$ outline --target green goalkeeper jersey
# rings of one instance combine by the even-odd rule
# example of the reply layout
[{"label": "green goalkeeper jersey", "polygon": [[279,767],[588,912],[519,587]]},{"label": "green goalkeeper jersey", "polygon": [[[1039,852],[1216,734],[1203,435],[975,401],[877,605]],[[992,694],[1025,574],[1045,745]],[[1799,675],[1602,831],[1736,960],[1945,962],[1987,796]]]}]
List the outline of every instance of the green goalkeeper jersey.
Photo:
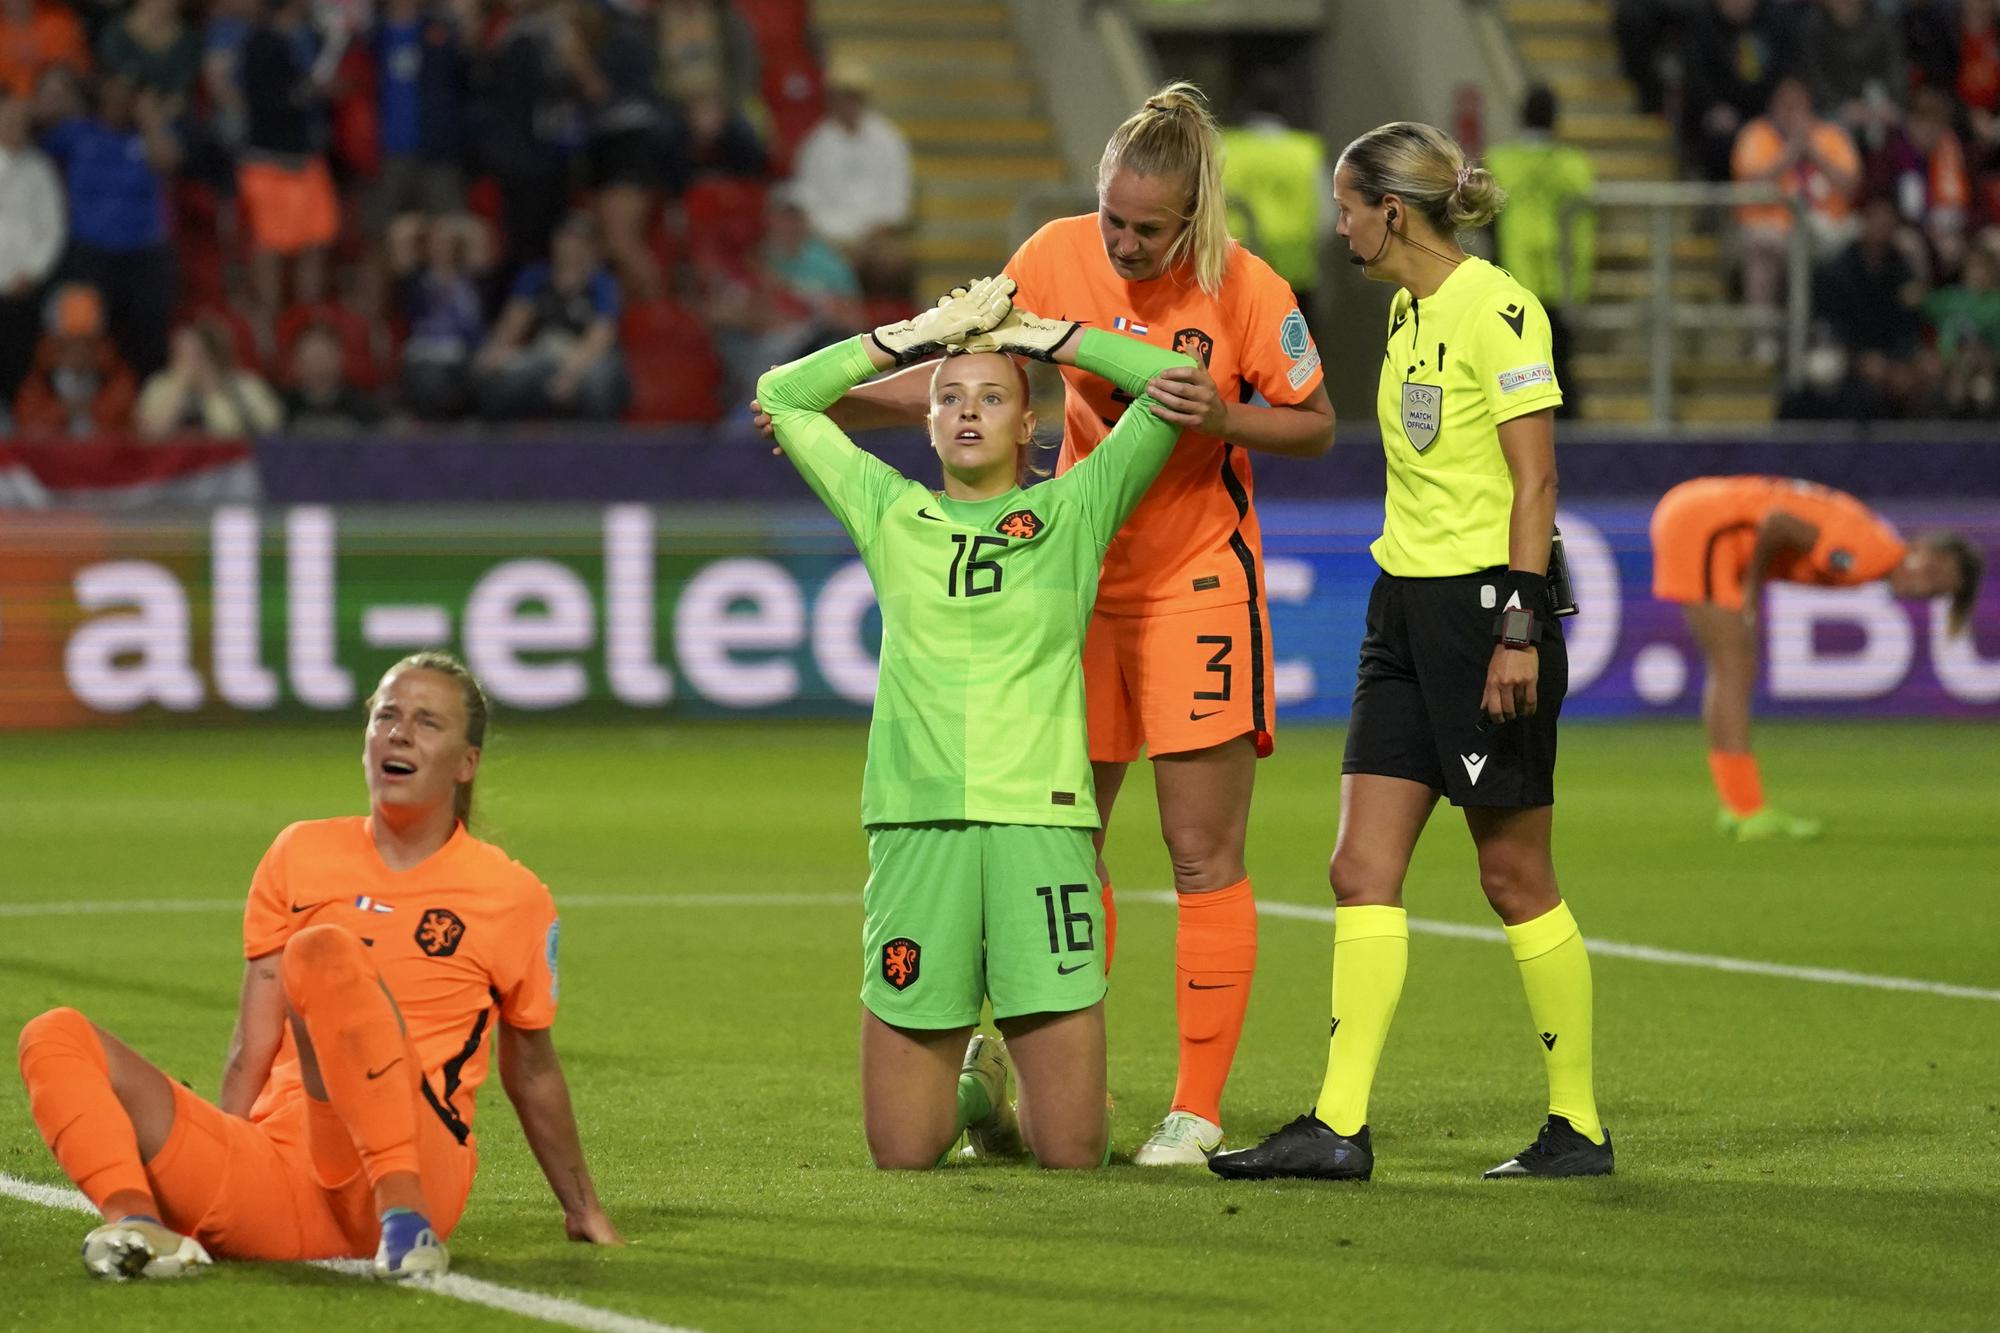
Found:
[{"label": "green goalkeeper jersey", "polygon": [[870,575],[882,613],[880,668],[863,788],[863,824],[871,826],[951,821],[1098,827],[1088,755],[1081,655],[1105,548],[1165,462],[1179,431],[1154,417],[1144,391],[1149,378],[1190,358],[1104,331],[1084,330],[1077,363],[1137,398],[1102,445],[1060,477],[976,503],[945,498],[860,449],[823,413],[850,388],[875,375],[859,337],[766,373],[756,390],[783,450],[851,536]]}]

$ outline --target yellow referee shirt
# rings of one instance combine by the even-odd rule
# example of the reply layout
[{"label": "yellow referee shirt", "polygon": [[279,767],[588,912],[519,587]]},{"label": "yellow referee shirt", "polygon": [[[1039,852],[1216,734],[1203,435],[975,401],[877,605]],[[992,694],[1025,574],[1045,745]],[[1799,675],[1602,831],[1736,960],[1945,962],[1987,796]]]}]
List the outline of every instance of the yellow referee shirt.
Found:
[{"label": "yellow referee shirt", "polygon": [[1402,289],[1391,304],[1389,337],[1378,392],[1378,415],[1388,464],[1384,530],[1370,551],[1384,572],[1403,577],[1447,577],[1507,564],[1513,483],[1497,437],[1500,423],[1562,403],[1553,371],[1549,320],[1540,302],[1508,273],[1477,257],[1467,257],[1432,295],[1418,300]]}]

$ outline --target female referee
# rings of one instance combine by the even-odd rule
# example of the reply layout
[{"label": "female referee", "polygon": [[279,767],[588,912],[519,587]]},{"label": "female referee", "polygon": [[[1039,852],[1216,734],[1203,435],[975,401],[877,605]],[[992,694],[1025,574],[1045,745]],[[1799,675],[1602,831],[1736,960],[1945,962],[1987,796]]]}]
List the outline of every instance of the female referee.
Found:
[{"label": "female referee", "polygon": [[[1020,1129],[1044,1167],[1097,1168],[1108,1150],[1101,938],[1081,666],[1085,631],[1106,546],[1166,461],[1179,431],[1152,413],[1147,383],[1188,358],[1106,331],[1011,313],[1012,279],[996,276],[952,294],[914,320],[881,328],[765,374],[757,389],[782,449],[854,539],[883,608],[882,657],[862,798],[871,867],[864,895],[861,1069],[866,1139],[879,1168],[928,1169],[966,1129],[989,1153],[1018,1146],[998,1046],[972,1034],[988,997],[1021,1077]],[[1089,459],[1032,491],[1022,490],[1035,428],[1025,373],[1008,354],[1029,355],[1104,376],[1140,404]],[[848,390],[888,368],[920,362],[948,348],[968,350],[933,367],[929,437],[944,467],[941,493],[907,478],[855,446],[824,412]]]},{"label": "female referee", "polygon": [[1397,285],[1377,403],[1389,470],[1384,530],[1371,549],[1382,571],[1371,594],[1343,766],[1338,837],[1329,872],[1336,902],[1330,1058],[1317,1106],[1253,1148],[1212,1158],[1211,1169],[1229,1178],[1368,1179],[1373,1167],[1366,1108],[1377,1061],[1404,982],[1409,939],[1401,889],[1413,848],[1441,792],[1465,812],[1486,893],[1519,964],[1550,1084],[1550,1112],[1537,1140],[1486,1176],[1608,1174],[1613,1150],[1595,1108],[1591,1068],[1591,979],[1584,943],[1558,890],[1550,849],[1557,724],[1568,668],[1547,582],[1556,498],[1553,411],[1562,399],[1551,369],[1549,322],[1535,298],[1503,271],[1460,250],[1454,233],[1490,223],[1501,203],[1501,190],[1448,136],[1428,125],[1399,121],[1350,143],[1335,169],[1340,233],[1370,277]]},{"label": "female referee", "polygon": [[478,681],[450,655],[426,651],[391,666],[369,701],[363,756],[370,815],[296,823],[282,831],[257,868],[245,910],[241,1006],[217,1105],[204,1100],[71,1008],[54,1009],[26,1024],[18,1053],[34,1121],[62,1168],[104,1216],[81,1249],[87,1270],[109,1279],[179,1277],[219,1257],[286,1261],[375,1254],[374,1273],[388,1279],[443,1272],[449,1262],[443,1243],[463,1211],[477,1164],[473,1100],[488,1071],[486,1034],[495,1027],[502,1083],[576,1241],[623,1243],[596,1198],[550,1029],[555,1016],[557,916],[549,891],[531,872],[466,831],[489,711]]},{"label": "female referee", "polygon": [[[1256,959],[1257,917],[1244,856],[1256,760],[1274,747],[1273,656],[1248,450],[1316,458],[1332,444],[1335,414],[1321,384],[1320,357],[1287,282],[1228,235],[1221,179],[1222,141],[1198,89],[1180,82],[1160,90],[1114,132],[1099,162],[1097,213],[1054,220],[1025,242],[1006,267],[1022,305],[1179,350],[1199,363],[1164,373],[1147,387],[1155,416],[1185,431],[1182,442],[1107,553],[1084,655],[1090,749],[1097,806],[1107,825],[1128,766],[1143,750],[1153,759],[1160,823],[1178,892],[1175,975],[1179,1073],[1169,1111],[1134,1157],[1138,1165],[1201,1164],[1222,1142],[1220,1102],[1241,1033]],[[1131,391],[1066,367],[1065,423],[1058,475],[1087,458],[1125,413]],[[923,377],[897,375],[858,389],[834,410],[835,420],[851,428],[893,425],[920,418],[928,391]],[[1108,965],[1116,935],[1111,876],[1100,859]]]}]

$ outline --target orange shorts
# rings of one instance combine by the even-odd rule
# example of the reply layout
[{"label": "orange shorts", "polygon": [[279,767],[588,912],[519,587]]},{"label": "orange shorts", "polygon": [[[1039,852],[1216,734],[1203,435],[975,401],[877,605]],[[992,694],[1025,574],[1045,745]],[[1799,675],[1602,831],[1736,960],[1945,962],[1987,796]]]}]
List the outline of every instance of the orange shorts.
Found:
[{"label": "orange shorts", "polygon": [[1653,566],[1653,594],[1658,600],[1687,604],[1712,604],[1734,612],[1743,609],[1743,581],[1756,540],[1756,522],[1747,520],[1739,492],[1726,478],[1717,486],[1705,481],[1684,484],[1669,491],[1654,511],[1650,525]]},{"label": "orange shorts", "polygon": [[[175,1082],[175,1122],[165,1145],[145,1167],[166,1226],[193,1236],[219,1258],[289,1261],[373,1256],[379,1240],[379,1221],[371,1189],[346,1129],[329,1104],[300,1095],[260,1122],[231,1116]],[[431,1223],[440,1236],[448,1236],[463,1212],[476,1168],[476,1151],[461,1144],[412,1084],[418,1115],[420,1173]],[[413,1046],[407,1064],[418,1069]]]},{"label": "orange shorts", "polygon": [[238,182],[253,242],[258,248],[286,256],[332,244],[339,232],[339,207],[325,161],[314,157],[295,169],[270,161],[245,161],[238,167]]},{"label": "orange shorts", "polygon": [[1268,611],[1261,599],[1253,605],[1232,604],[1150,616],[1132,616],[1093,612],[1083,653],[1090,757],[1095,762],[1132,762],[1144,751],[1154,757],[1209,748],[1247,734],[1253,737],[1259,757],[1268,756],[1274,747],[1274,682]]}]

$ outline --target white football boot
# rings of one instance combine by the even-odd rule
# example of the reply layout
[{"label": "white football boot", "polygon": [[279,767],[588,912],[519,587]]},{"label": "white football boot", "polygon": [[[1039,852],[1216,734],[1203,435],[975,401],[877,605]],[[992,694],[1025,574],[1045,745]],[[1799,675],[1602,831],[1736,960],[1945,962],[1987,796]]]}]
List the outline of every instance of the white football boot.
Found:
[{"label": "white football boot", "polygon": [[120,1282],[135,1278],[159,1279],[187,1276],[212,1263],[211,1257],[195,1239],[181,1235],[150,1219],[130,1217],[97,1227],[86,1236],[81,1249],[83,1264],[92,1275]]},{"label": "white football boot", "polygon": [[1221,1147],[1224,1135],[1220,1126],[1190,1112],[1173,1110],[1160,1122],[1146,1141],[1135,1151],[1134,1164],[1139,1166],[1202,1165]]}]

